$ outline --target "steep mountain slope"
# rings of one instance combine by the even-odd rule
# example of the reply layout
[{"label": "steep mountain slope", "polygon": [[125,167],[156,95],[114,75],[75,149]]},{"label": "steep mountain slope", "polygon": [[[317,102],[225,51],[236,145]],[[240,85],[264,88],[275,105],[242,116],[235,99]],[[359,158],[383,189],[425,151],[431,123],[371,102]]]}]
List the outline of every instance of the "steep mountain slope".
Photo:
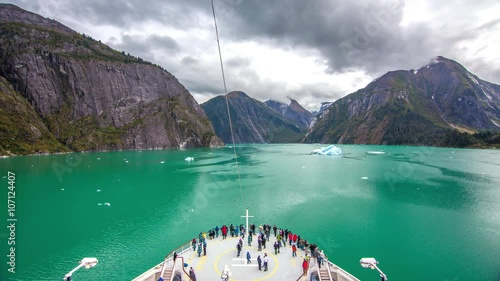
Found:
[{"label": "steep mountain slope", "polygon": [[431,98],[445,121],[452,126],[462,126],[477,130],[488,129],[500,129],[500,86],[481,80],[475,75],[466,70],[463,66],[456,62],[442,57],[438,57],[432,60],[431,64],[413,72],[416,73],[415,78],[416,87],[422,90],[427,98]]},{"label": "steep mountain slope", "polygon": [[446,145],[446,140],[450,130],[457,128],[468,131],[485,130],[500,130],[500,86],[483,81],[478,78],[456,62],[442,57],[437,57],[428,65],[418,70],[402,71],[392,71],[370,83],[367,87],[336,101],[320,114],[305,139],[306,142],[373,144],[401,144]]},{"label": "steep mountain slope", "polygon": [[66,152],[70,151],[66,147],[59,142],[48,129],[28,102],[18,93],[14,89],[4,78],[0,76],[0,155],[26,154],[45,153]]},{"label": "steep mountain slope", "polygon": [[56,138],[62,143],[73,150],[152,149],[217,145],[221,144],[204,112],[188,91],[175,77],[165,70],[141,59],[113,50],[107,46],[88,37],[77,33],[57,22],[26,11],[9,4],[0,4],[0,75],[6,78],[32,106]]},{"label": "steep mountain slope", "polygon": [[[234,133],[235,143],[272,143],[295,142],[299,141],[304,135],[306,131],[301,131],[297,126],[285,120],[283,116],[261,102],[251,98],[243,92],[236,91],[228,94],[228,98],[231,118]],[[218,136],[226,143],[232,143],[225,96],[218,96],[201,105],[212,122]]]},{"label": "steep mountain slope", "polygon": [[292,123],[296,125],[302,130],[307,131],[311,122],[313,117],[312,113],[305,109],[294,99],[290,99],[290,104],[288,105],[277,101],[271,100],[266,101],[265,105],[275,110],[283,115],[285,119]]}]

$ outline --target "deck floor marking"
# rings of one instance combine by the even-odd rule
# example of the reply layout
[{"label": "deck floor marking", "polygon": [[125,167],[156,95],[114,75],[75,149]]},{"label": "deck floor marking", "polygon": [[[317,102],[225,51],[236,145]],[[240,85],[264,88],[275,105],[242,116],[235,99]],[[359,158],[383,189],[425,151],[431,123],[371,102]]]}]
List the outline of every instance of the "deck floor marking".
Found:
[{"label": "deck floor marking", "polygon": [[[205,262],[206,264],[207,256],[205,255],[201,255],[199,260],[196,265],[196,270],[203,270],[204,268]],[[212,245],[222,242],[220,241],[215,241],[211,243],[210,242],[210,246],[214,246]],[[208,243],[207,245],[207,253],[208,251]],[[195,252],[196,254],[198,253],[196,252]]]},{"label": "deck floor marking", "polygon": [[207,258],[205,257],[207,256],[202,256],[200,260],[197,264],[196,266],[196,270],[203,270],[204,266],[205,263]]},{"label": "deck floor marking", "polygon": [[[275,263],[274,269],[269,273],[263,277],[256,279],[252,279],[252,281],[261,281],[269,278],[273,275],[275,274],[278,269],[279,265],[277,258],[268,251],[262,251],[262,254],[266,253],[268,254],[268,258],[272,258],[274,261],[274,265]],[[221,275],[221,271],[218,268],[219,258],[220,260],[221,256],[225,255],[233,251],[237,251],[234,249],[230,249],[218,255],[214,263],[214,268],[218,275]],[[232,281],[245,281],[236,279],[233,276],[229,279]]]}]

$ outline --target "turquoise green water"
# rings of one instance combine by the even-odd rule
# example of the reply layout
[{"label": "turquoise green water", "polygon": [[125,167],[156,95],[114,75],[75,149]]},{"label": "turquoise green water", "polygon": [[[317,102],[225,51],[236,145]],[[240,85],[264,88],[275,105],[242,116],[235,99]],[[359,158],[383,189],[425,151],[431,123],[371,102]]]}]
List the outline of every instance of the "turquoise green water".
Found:
[{"label": "turquoise green water", "polygon": [[[288,228],[317,243],[334,262],[362,280],[379,280],[377,273],[359,266],[361,257],[375,257],[390,280],[500,280],[500,152],[495,150],[471,150],[440,148],[373,146],[341,146],[345,154],[340,157],[307,155],[316,145],[295,144],[291,145],[259,145],[237,146],[243,189],[239,189],[233,151],[229,148],[176,151],[139,151],[20,157],[0,159],[1,209],[0,245],[2,250],[0,280],[59,280],[84,257],[97,257],[100,263],[91,270],[80,269],[73,276],[75,280],[130,280],[161,261],[170,250],[189,240],[198,232],[222,223],[244,223],[240,216],[248,206],[256,224],[269,223]],[[16,173],[16,273],[8,273],[7,211],[8,171]],[[383,150],[385,155],[368,155],[366,151]],[[195,157],[193,162],[183,161],[187,157]]]}]

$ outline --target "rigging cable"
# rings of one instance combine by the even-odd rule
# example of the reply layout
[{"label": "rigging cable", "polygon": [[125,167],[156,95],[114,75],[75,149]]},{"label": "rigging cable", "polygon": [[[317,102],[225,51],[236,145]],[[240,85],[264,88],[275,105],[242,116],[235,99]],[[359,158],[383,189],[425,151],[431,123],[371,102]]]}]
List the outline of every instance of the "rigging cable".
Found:
[{"label": "rigging cable", "polygon": [[216,36],[220,62],[221,69],[223,81],[225,97],[230,129],[233,149],[234,156],[235,158],[235,162],[237,170],[239,186],[240,187],[241,199],[244,206],[246,206],[244,199],[241,181],[241,177],[240,172],[238,160],[236,151],[234,135],[229,107],[228,95],[223,64],[219,39],[218,29],[217,25],[214,5],[214,1],[211,0],[212,9],[215,27]]}]

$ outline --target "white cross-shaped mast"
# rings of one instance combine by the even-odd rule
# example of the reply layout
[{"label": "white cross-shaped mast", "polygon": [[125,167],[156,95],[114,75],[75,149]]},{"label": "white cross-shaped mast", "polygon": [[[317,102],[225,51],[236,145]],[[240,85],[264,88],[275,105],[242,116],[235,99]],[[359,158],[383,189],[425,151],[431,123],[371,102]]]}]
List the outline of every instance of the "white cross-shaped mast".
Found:
[{"label": "white cross-shaped mast", "polygon": [[246,227],[245,231],[246,233],[246,237],[248,237],[249,233],[249,223],[248,218],[251,217],[255,217],[253,216],[249,216],[248,209],[247,207],[246,212],[246,216],[242,216],[240,217],[245,217],[246,219]]}]

